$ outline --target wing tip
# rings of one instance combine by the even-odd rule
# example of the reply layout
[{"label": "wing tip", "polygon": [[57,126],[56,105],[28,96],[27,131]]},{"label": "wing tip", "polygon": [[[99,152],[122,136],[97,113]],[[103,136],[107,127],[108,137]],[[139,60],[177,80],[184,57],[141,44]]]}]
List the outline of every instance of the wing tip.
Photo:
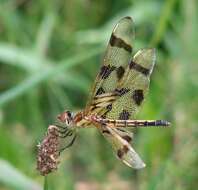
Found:
[{"label": "wing tip", "polygon": [[138,50],[137,55],[141,53],[142,55],[142,53],[146,54],[155,55],[157,50],[155,49],[157,48],[142,48]]},{"label": "wing tip", "polygon": [[128,16],[126,16],[122,18],[118,21],[119,25],[121,23],[127,23],[125,22],[133,24],[133,20],[132,17]]},{"label": "wing tip", "polygon": [[132,168],[137,170],[142,169],[146,167],[146,164],[142,161],[139,163],[135,165],[134,164],[130,164],[130,163],[125,161],[124,159],[123,162],[123,163]]},{"label": "wing tip", "polygon": [[128,16],[123,17],[121,20],[124,19],[132,20],[132,17]]},{"label": "wing tip", "polygon": [[[131,37],[132,35],[133,37],[135,33],[134,28],[134,23],[132,18],[128,16],[121,18],[115,26],[113,30],[113,34],[114,33],[118,36],[116,37],[120,37],[120,34],[122,38],[123,36],[121,34],[121,33],[125,34],[125,33],[129,35]],[[129,40],[128,38],[127,40]],[[123,27],[120,27],[121,26]]]},{"label": "wing tip", "polygon": [[142,163],[138,165],[135,167],[133,168],[136,169],[142,169],[146,167],[146,165],[143,161]]}]

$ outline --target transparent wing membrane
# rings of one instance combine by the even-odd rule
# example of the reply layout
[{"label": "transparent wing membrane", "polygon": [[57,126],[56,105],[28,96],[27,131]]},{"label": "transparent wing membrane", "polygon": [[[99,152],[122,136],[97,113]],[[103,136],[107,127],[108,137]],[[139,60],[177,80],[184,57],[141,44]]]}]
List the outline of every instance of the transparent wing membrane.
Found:
[{"label": "transparent wing membrane", "polygon": [[111,145],[117,158],[130,167],[137,169],[140,169],[145,167],[145,165],[144,163],[139,156],[132,147],[127,140],[128,139],[130,138],[129,133],[130,132],[126,132],[126,134],[124,131],[120,132],[119,129],[117,129],[109,125],[110,126],[106,125],[108,126],[103,126],[100,130],[104,136]]},{"label": "transparent wing membrane", "polygon": [[137,52],[132,60],[129,64],[126,71],[125,75],[123,76],[123,80],[119,83],[117,87],[117,91],[124,91],[127,93],[121,93],[117,98],[112,104],[112,109],[106,114],[106,118],[115,119],[123,119],[125,120],[130,119],[134,119],[138,111],[142,105],[147,93],[149,88],[150,78],[155,62],[155,50],[153,49],[144,49]]},{"label": "transparent wing membrane", "polygon": [[[125,18],[121,19],[115,27],[111,35],[111,37],[107,47],[105,55],[103,59],[102,65],[98,74],[95,81],[90,101],[88,103],[86,108],[86,112],[93,112],[94,110],[95,109],[90,110],[90,107],[94,107],[91,105],[95,105],[94,97],[98,96],[98,95],[111,93],[113,97],[114,96],[115,96],[114,90],[115,90],[119,81],[121,81],[124,74],[127,66],[131,58],[132,52],[132,43],[134,36],[134,28],[132,19],[129,17],[123,17]],[[104,104],[102,108],[108,110],[107,106],[112,103],[111,101],[108,105],[105,104]],[[98,113],[102,110],[101,109],[97,109],[97,113]]]}]

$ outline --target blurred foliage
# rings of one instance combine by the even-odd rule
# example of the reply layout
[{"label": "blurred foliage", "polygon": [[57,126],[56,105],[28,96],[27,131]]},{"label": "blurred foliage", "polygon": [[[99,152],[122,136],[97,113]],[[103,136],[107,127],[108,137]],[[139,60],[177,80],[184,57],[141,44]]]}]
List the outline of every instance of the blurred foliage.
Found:
[{"label": "blurred foliage", "polygon": [[135,23],[136,33],[135,50],[145,47],[155,47],[157,51],[157,63],[152,76],[150,92],[139,117],[145,119],[166,119],[172,122],[172,129],[139,129],[134,142],[135,148],[147,164],[146,168],[138,172],[125,166],[114,157],[109,146],[100,134],[94,129],[80,131],[79,136],[73,147],[66,151],[62,157],[62,163],[59,170],[48,177],[49,189],[74,189],[78,190],[101,189],[149,190],[162,189],[187,190],[198,189],[198,153],[197,148],[198,124],[198,76],[197,55],[198,29],[198,4],[196,0],[165,0],[153,0],[143,1],[125,0],[121,1],[117,0],[97,0],[93,1],[87,0],[48,1],[42,0],[35,1],[29,0],[0,0],[0,189],[30,189],[39,190],[43,185],[43,179],[36,170],[36,145],[43,136],[47,126],[55,120],[56,115],[66,109],[78,110],[84,107],[94,78],[113,27],[119,19],[125,16],[132,16]]}]

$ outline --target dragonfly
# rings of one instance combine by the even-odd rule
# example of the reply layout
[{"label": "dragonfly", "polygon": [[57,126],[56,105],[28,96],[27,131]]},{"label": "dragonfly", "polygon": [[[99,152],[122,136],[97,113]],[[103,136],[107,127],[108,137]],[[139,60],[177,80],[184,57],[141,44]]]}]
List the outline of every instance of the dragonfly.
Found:
[{"label": "dragonfly", "polygon": [[133,136],[133,132],[128,130],[130,128],[147,127],[170,127],[170,122],[163,120],[136,120],[136,115],[142,106],[149,89],[150,77],[154,67],[156,59],[156,53],[155,49],[140,49],[133,57],[134,24],[131,17],[124,17],[115,26],[112,33],[106,50],[100,70],[95,80],[91,95],[85,109],[75,114],[69,111],[65,111],[57,117],[60,123],[64,124],[65,127],[61,128],[60,132],[63,138],[74,135],[71,141],[65,148],[67,148],[72,145],[76,138],[76,128],[83,128],[96,127],[112,146],[114,152],[118,159],[119,159],[127,165],[135,169],[140,169],[146,166],[138,154],[132,147]]}]

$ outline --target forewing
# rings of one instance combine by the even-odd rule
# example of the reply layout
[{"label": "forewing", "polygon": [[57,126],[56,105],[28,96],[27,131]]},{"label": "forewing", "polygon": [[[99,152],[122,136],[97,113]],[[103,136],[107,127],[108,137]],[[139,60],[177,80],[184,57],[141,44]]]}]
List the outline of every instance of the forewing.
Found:
[{"label": "forewing", "polygon": [[110,110],[105,115],[106,118],[115,119],[119,119],[123,120],[134,119],[134,118],[142,104],[145,98],[149,88],[150,78],[155,62],[155,50],[153,49],[142,49],[137,52],[130,63],[129,64],[123,77],[121,82],[120,82],[115,90],[117,93],[119,97],[116,98],[116,101],[113,102]]},{"label": "forewing", "polygon": [[130,60],[132,51],[132,42],[134,35],[134,31],[133,22],[131,18],[129,17],[123,17],[118,23],[115,27],[111,35],[110,41],[109,41],[103,61],[102,65],[98,74],[96,78],[90,100],[87,105],[86,110],[87,112],[91,110],[89,109],[93,103],[95,105],[94,98],[95,97],[106,93],[113,92],[116,87],[121,80],[124,75],[127,66]]},{"label": "forewing", "polygon": [[102,133],[109,143],[111,144],[114,151],[118,159],[119,159],[123,162],[130,167],[137,169],[140,169],[145,167],[145,165],[144,163],[139,156],[132,147],[129,143],[130,142],[132,137],[127,130],[127,132],[124,132],[124,130],[120,131],[120,130],[113,127],[108,126],[104,126],[100,128],[100,129]]}]

